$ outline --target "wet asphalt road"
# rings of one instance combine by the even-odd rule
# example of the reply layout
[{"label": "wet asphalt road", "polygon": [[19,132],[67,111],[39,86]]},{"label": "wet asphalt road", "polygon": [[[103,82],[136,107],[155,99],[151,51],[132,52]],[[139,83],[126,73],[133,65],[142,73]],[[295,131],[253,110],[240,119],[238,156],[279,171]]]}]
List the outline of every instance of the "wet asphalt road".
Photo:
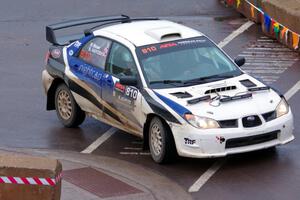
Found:
[{"label": "wet asphalt road", "polygon": [[[87,119],[81,127],[76,129],[64,129],[56,117],[55,112],[45,112],[45,101],[41,81],[41,73],[44,67],[43,59],[48,45],[45,39],[44,25],[63,20],[89,16],[112,15],[122,13],[133,16],[160,16],[195,28],[208,35],[218,43],[245,22],[244,18],[229,9],[224,8],[218,1],[191,0],[187,1],[174,0],[158,1],[144,1],[140,0],[124,1],[119,0],[91,1],[60,1],[56,0],[42,2],[30,0],[22,1],[13,0],[1,2],[0,15],[0,72],[0,147],[10,147],[56,149],[69,150],[80,152],[94,141],[110,127],[92,119]],[[256,152],[227,157],[225,164],[199,192],[192,194],[195,199],[300,199],[300,163],[298,156],[300,152],[298,139],[285,146],[278,147],[276,151]],[[141,146],[139,138],[119,132],[114,135],[92,154],[99,155],[104,155],[136,163],[170,178],[187,190],[217,159],[192,159],[180,158],[175,164],[163,166],[154,164],[148,154],[140,150]],[[254,25],[247,31],[235,39],[224,48],[227,53],[234,57],[249,49],[254,44],[262,40],[263,35],[258,27]],[[296,61],[283,72],[278,74],[278,78],[271,84],[284,93],[300,79],[300,62]],[[295,116],[295,133],[296,139],[300,134],[300,118],[299,109],[300,91],[289,100]],[[137,155],[127,155],[134,151]]]}]

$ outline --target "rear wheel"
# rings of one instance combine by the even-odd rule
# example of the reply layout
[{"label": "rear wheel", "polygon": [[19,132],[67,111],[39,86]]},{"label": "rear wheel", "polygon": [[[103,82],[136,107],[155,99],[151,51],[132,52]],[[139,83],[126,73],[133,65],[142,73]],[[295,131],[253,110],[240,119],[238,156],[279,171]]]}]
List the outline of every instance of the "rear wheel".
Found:
[{"label": "rear wheel", "polygon": [[81,109],[77,104],[74,99],[74,98],[71,93],[67,86],[64,84],[62,84],[57,87],[55,95],[55,104],[56,112],[58,117],[65,127],[70,127],[68,128],[80,126],[79,125],[84,121],[85,117],[85,112],[81,110]]},{"label": "rear wheel", "polygon": [[176,149],[173,137],[171,132],[169,128],[160,118],[156,117],[155,117],[151,120],[149,128],[149,145],[152,158],[155,162],[160,163],[167,163],[172,161],[175,157],[176,153]]}]

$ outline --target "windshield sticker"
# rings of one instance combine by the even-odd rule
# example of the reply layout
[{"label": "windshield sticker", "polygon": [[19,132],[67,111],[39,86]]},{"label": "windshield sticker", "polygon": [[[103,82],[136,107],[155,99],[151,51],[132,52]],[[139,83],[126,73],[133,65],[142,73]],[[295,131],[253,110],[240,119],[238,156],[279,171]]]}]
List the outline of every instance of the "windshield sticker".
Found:
[{"label": "windshield sticker", "polygon": [[173,42],[172,43],[168,43],[162,44],[160,45],[160,49],[168,48],[177,46],[177,43]]},{"label": "windshield sticker", "polygon": [[186,40],[177,42],[179,46],[180,45],[187,45],[200,43],[204,43],[208,40],[200,39],[197,39],[193,40]]},{"label": "windshield sticker", "polygon": [[211,43],[204,37],[198,37],[200,38],[196,38],[183,40],[169,42],[158,44],[149,45],[141,47],[140,47],[138,52],[147,57],[152,55],[156,55],[160,53],[169,52],[170,50],[168,49],[174,49],[178,50],[184,48],[194,48],[199,46],[200,45],[204,47],[209,46],[211,46]]},{"label": "windshield sticker", "polygon": [[143,54],[151,53],[152,52],[157,51],[157,48],[154,46],[149,46],[151,47],[142,48],[141,50]]}]

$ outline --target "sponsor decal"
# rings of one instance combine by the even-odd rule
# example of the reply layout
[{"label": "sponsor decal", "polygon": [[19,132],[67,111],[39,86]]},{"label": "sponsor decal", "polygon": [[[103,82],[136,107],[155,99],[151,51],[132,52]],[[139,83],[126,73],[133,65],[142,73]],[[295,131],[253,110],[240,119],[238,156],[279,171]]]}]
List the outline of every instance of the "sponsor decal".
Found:
[{"label": "sponsor decal", "polygon": [[52,49],[51,52],[51,57],[56,59],[60,57],[61,55],[61,50],[56,48],[54,49]]},{"label": "sponsor decal", "polygon": [[174,42],[171,43],[165,43],[160,45],[160,49],[168,48],[173,47],[178,45]]},{"label": "sponsor decal", "polygon": [[80,52],[80,53],[79,57],[88,62],[90,62],[92,58],[92,57],[91,53],[87,51],[82,49]]},{"label": "sponsor decal", "polygon": [[216,136],[217,141],[221,144],[224,142],[225,142],[225,138],[222,136]]},{"label": "sponsor decal", "polygon": [[88,65],[80,65],[76,70],[82,73],[83,75],[88,77],[96,81],[100,81],[102,77],[103,74],[100,72],[96,70],[92,67]]},{"label": "sponsor decal", "polygon": [[138,93],[138,89],[135,88],[130,86],[125,86],[121,84],[118,81],[115,85],[115,90],[119,92],[126,97],[133,100],[136,100],[139,92]]},{"label": "sponsor decal", "polygon": [[77,48],[81,48],[79,47],[83,44],[81,42],[77,41],[74,43],[74,47]]},{"label": "sponsor decal", "polygon": [[92,42],[89,47],[88,50],[88,51],[93,53],[99,56],[103,57],[107,57],[108,51],[108,47],[104,47],[104,49],[102,46],[102,48],[98,45]]},{"label": "sponsor decal", "polygon": [[200,36],[200,37],[188,39],[181,40],[169,42],[162,43],[160,44],[153,44],[145,46],[138,48],[137,53],[144,58],[153,56],[158,55],[161,53],[167,53],[169,52],[182,50],[191,48],[204,47],[210,47],[214,45],[208,40],[208,39],[203,36]]},{"label": "sponsor decal", "polygon": [[115,84],[115,89],[123,93],[124,92],[126,87],[118,82]]},{"label": "sponsor decal", "polygon": [[136,100],[137,99],[138,91],[136,88],[132,87],[126,87],[126,90],[125,95],[130,98],[134,100]]},{"label": "sponsor decal", "polygon": [[141,50],[143,54],[145,54],[157,51],[157,48],[154,46],[149,46],[151,47],[142,48]]},{"label": "sponsor decal", "polygon": [[194,145],[196,142],[197,141],[189,138],[184,138],[184,143],[188,145]]},{"label": "sponsor decal", "polygon": [[164,49],[173,47],[177,46],[177,43],[173,42],[169,43],[160,44],[159,47],[157,47],[153,45],[153,46],[146,47],[141,49],[142,53],[145,54],[146,54],[157,51],[159,49],[157,48],[161,49]]},{"label": "sponsor decal", "polygon": [[69,50],[69,54],[68,52],[69,56],[73,56],[74,52],[73,50]]},{"label": "sponsor decal", "polygon": [[118,104],[119,107],[123,106],[123,109],[132,110],[133,110],[135,106],[134,103],[137,98],[138,94],[138,89],[135,88],[130,86],[125,86],[121,84],[118,82],[116,82],[114,86],[113,96],[114,96]]},{"label": "sponsor decal", "polygon": [[192,40],[186,40],[177,42],[178,45],[188,45],[195,44],[204,43],[207,41],[204,39],[194,39]]}]

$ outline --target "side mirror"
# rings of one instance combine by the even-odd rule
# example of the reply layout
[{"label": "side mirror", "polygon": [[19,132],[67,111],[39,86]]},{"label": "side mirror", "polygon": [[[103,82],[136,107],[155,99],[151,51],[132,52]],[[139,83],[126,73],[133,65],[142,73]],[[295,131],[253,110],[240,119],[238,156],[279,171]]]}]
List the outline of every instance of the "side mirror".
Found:
[{"label": "side mirror", "polygon": [[240,67],[245,64],[246,61],[244,57],[241,57],[239,56],[235,58],[234,61],[239,67]]},{"label": "side mirror", "polygon": [[132,86],[136,86],[137,84],[137,78],[134,76],[122,76],[124,77],[120,77],[119,82],[120,84],[125,85]]}]

